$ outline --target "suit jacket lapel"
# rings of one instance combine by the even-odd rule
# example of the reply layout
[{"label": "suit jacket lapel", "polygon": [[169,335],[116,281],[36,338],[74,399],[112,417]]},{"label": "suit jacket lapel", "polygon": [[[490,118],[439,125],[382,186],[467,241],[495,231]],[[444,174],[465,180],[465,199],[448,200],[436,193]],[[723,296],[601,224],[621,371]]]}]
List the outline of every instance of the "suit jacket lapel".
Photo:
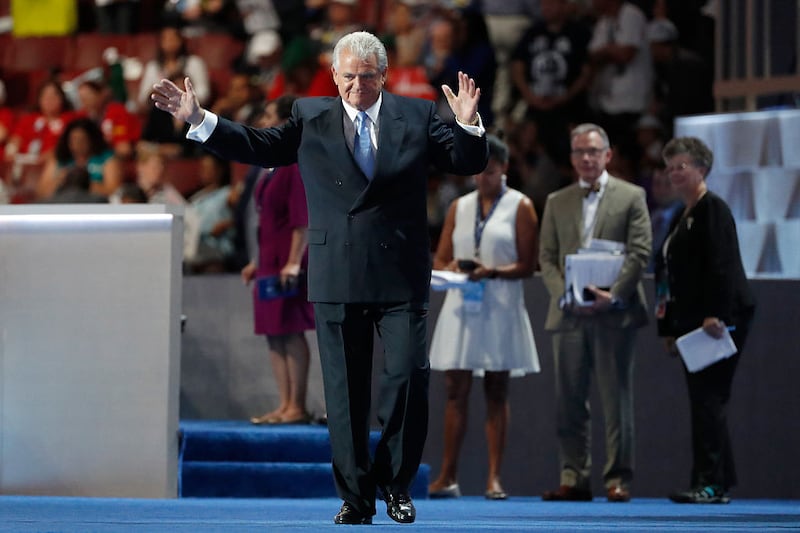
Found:
[{"label": "suit jacket lapel", "polygon": [[571,191],[568,208],[564,212],[569,214],[569,220],[566,222],[571,225],[573,229],[573,234],[575,238],[574,242],[577,243],[576,247],[580,248],[583,232],[583,201],[584,195],[582,190],[579,185],[576,183],[571,186],[573,190]]},{"label": "suit jacket lapel", "polygon": [[407,125],[402,112],[394,96],[384,91],[383,96],[383,100],[380,111],[380,127],[376,160],[375,174],[373,182],[381,178],[381,171],[391,167],[391,162],[397,160],[405,130]]},{"label": "suit jacket lapel", "polygon": [[609,175],[609,178],[604,192],[599,202],[596,215],[595,226],[593,232],[592,237],[599,235],[603,228],[603,226],[613,202],[613,196],[616,185],[614,182],[614,178]]},{"label": "suit jacket lapel", "polygon": [[320,126],[319,130],[324,139],[324,146],[328,154],[330,161],[338,168],[342,175],[347,176],[359,176],[361,172],[353,157],[351,152],[347,145],[343,128],[344,112],[343,105],[340,98],[336,98],[329,110],[319,116]]},{"label": "suit jacket lapel", "polygon": [[[392,165],[392,161],[396,161],[401,148],[401,144],[407,124],[396,100],[390,93],[384,92],[379,117],[380,125],[374,175],[351,208],[351,211],[359,208],[365,203],[370,193],[388,172]],[[354,163],[356,172],[360,173],[358,166]]]}]

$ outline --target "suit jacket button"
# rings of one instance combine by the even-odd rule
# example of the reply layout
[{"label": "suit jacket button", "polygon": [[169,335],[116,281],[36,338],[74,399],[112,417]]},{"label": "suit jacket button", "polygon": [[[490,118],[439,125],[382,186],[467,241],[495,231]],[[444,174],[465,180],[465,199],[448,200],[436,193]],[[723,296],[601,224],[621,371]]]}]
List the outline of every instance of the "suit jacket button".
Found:
[{"label": "suit jacket button", "polygon": [[347,218],[351,220],[354,219],[354,215],[350,214],[349,215],[348,213]]},{"label": "suit jacket button", "polygon": [[344,244],[345,248],[346,247],[350,246],[350,242],[349,241],[345,241]]},{"label": "suit jacket button", "polygon": [[335,182],[337,186],[341,186],[343,185],[343,181],[341,179],[337,179]]},{"label": "suit jacket button", "polygon": [[388,244],[384,242],[381,242],[380,245],[380,247],[384,249],[388,249]]}]

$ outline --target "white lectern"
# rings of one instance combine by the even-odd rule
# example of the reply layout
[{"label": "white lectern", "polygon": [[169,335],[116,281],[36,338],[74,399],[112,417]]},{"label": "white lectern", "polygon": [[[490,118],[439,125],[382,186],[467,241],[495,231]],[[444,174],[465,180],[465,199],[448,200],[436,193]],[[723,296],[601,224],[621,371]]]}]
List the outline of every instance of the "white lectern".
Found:
[{"label": "white lectern", "polygon": [[181,209],[157,205],[36,205],[0,206],[0,494],[168,498],[177,497],[181,276],[183,222]]}]

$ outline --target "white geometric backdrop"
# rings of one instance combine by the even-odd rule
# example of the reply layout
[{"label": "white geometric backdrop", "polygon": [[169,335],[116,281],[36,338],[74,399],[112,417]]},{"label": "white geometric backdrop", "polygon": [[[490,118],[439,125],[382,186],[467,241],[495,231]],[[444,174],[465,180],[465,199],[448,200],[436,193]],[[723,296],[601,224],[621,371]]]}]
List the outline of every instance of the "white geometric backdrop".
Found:
[{"label": "white geometric backdrop", "polygon": [[729,205],[736,220],[743,263],[749,277],[800,278],[800,110],[777,110],[755,112],[706,115],[676,118],[675,136],[695,136],[707,143],[714,153],[714,164],[707,181],[709,189],[724,198]]}]

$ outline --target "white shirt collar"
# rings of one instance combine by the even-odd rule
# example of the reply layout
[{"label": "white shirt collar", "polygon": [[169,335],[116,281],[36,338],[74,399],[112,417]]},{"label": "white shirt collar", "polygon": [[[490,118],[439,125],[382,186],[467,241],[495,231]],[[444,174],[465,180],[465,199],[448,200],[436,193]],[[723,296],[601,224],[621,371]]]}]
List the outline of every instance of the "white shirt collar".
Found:
[{"label": "white shirt collar", "polygon": [[[365,110],[366,113],[374,125],[377,125],[377,122],[382,101],[382,92],[374,104]],[[342,101],[344,109],[351,122],[354,121],[359,111],[343,99]]]}]

